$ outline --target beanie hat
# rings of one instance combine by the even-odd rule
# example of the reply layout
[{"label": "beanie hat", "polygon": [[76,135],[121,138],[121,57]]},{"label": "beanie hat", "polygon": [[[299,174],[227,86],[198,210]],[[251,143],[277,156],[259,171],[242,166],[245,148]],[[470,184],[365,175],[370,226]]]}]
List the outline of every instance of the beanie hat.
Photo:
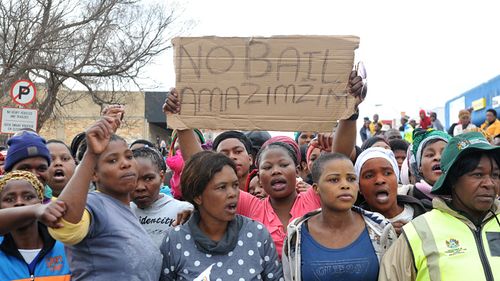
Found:
[{"label": "beanie hat", "polygon": [[448,143],[451,137],[446,133],[442,131],[430,128],[425,130],[423,129],[417,129],[413,131],[413,143],[412,152],[418,169],[421,165],[421,161],[423,152],[429,141],[434,140],[440,140]]},{"label": "beanie hat", "polygon": [[20,134],[9,139],[8,143],[9,147],[4,167],[7,172],[11,171],[14,165],[22,160],[29,158],[38,157],[42,157],[46,159],[50,166],[51,159],[49,151],[46,146],[46,140],[34,133],[25,131]]}]

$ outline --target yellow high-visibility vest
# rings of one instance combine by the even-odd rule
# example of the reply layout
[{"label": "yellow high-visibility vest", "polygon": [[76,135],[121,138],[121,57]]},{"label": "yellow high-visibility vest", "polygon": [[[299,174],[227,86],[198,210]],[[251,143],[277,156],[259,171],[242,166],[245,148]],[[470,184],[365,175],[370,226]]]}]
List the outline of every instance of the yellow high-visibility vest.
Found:
[{"label": "yellow high-visibility vest", "polygon": [[441,210],[435,209],[430,212],[420,216],[404,226],[404,232],[411,248],[417,273],[416,281],[426,280],[437,281],[445,280],[462,281],[500,280],[500,226],[498,220],[493,216],[478,229],[472,229],[457,218]]}]

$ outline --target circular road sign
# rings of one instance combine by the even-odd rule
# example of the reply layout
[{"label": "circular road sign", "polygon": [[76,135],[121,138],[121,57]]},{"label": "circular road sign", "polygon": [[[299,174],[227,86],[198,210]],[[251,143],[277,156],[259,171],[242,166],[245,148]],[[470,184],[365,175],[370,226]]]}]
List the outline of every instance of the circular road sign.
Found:
[{"label": "circular road sign", "polygon": [[25,106],[26,105],[33,103],[35,101],[36,93],[36,88],[34,84],[34,83],[29,80],[18,80],[12,86],[10,91],[10,95],[13,101],[17,104]]}]

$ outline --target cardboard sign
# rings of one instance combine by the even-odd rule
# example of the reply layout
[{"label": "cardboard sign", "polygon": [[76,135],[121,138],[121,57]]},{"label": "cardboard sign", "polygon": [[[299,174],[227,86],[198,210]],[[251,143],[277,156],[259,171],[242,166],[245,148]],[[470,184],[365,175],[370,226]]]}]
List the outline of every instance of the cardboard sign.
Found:
[{"label": "cardboard sign", "polygon": [[1,124],[1,133],[12,134],[22,129],[27,128],[31,129],[36,131],[37,127],[37,110],[33,109],[24,109],[18,108],[2,107]]},{"label": "cardboard sign", "polygon": [[337,120],[348,118],[353,112],[354,98],[347,93],[347,81],[353,65],[354,51],[359,46],[359,38],[352,36],[280,36],[267,38],[261,37],[242,38],[204,37],[182,37],[173,39],[175,53],[174,60],[176,71],[176,88],[179,93],[182,105],[180,114],[168,115],[168,125],[174,129],[193,128],[216,129],[295,131],[331,131]]}]

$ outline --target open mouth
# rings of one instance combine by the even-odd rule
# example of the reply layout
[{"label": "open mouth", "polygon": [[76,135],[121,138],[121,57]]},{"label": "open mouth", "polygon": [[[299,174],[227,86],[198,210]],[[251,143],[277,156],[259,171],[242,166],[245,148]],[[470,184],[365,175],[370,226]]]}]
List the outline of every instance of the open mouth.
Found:
[{"label": "open mouth", "polygon": [[237,203],[231,203],[229,205],[228,203],[225,207],[225,210],[231,213],[236,213]]},{"label": "open mouth", "polygon": [[440,164],[436,164],[431,167],[432,171],[437,171],[441,172]]},{"label": "open mouth", "polygon": [[385,190],[379,190],[381,191],[377,191],[375,195],[376,199],[376,201],[380,204],[384,204],[388,202],[389,200],[389,192]]},{"label": "open mouth", "polygon": [[286,180],[282,178],[279,178],[271,180],[271,187],[274,189],[272,190],[279,191],[284,190],[286,188],[287,184]]},{"label": "open mouth", "polygon": [[56,169],[54,172],[54,174],[53,178],[57,180],[63,180],[65,177],[64,171],[60,169]]}]

